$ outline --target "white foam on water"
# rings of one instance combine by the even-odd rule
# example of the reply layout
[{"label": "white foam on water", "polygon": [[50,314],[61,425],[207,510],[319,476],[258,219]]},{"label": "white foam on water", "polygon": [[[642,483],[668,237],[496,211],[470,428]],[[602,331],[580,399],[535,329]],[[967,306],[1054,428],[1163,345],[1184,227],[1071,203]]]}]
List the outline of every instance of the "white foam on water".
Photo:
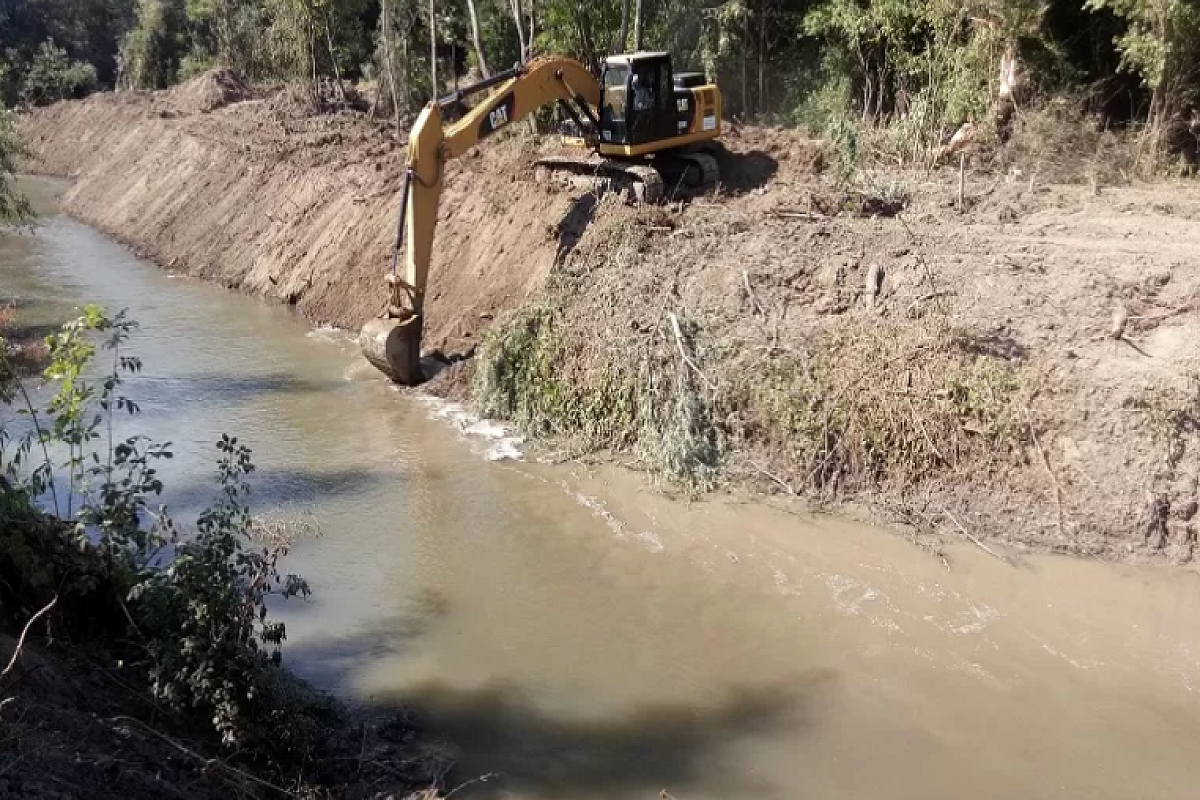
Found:
[{"label": "white foam on water", "polygon": [[660,538],[651,532],[641,532],[632,530],[612,513],[598,498],[574,490],[563,480],[559,485],[564,492],[580,505],[592,511],[595,516],[603,521],[616,538],[623,540],[633,539],[640,542],[651,552],[656,553],[664,550],[664,546]]},{"label": "white foam on water", "polygon": [[461,404],[430,396],[422,397],[429,411],[431,418],[448,423],[457,430],[463,438],[469,441],[485,442],[490,445],[481,453],[487,461],[524,460],[524,453],[520,446],[524,444],[524,438],[500,422],[478,416]]}]

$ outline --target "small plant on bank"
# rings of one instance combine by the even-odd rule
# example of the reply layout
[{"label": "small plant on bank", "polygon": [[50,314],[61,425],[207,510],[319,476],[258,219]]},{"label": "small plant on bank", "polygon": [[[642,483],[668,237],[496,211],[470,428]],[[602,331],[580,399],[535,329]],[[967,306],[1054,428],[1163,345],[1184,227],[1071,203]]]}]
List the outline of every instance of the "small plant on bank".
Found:
[{"label": "small plant on bank", "polygon": [[[34,398],[40,394],[13,371],[0,347],[0,401],[17,412],[0,425],[0,569],[7,608],[21,607],[28,613],[55,600],[60,630],[82,638],[119,628],[119,635],[136,642],[148,659],[148,682],[155,696],[173,710],[207,722],[227,745],[268,737],[267,725],[278,723],[277,711],[262,694],[277,682],[270,673],[279,662],[285,627],[267,616],[268,596],[309,595],[303,579],[279,573],[279,561],[288,552],[285,540],[259,546],[251,541],[254,525],[248,502],[251,450],[227,435],[218,442],[218,500],[197,519],[194,532],[182,532],[162,507],[150,504],[164,489],[154,464],[171,457],[170,445],[135,435],[118,441],[114,435],[114,416],[139,413],[137,404],[121,392],[125,377],[141,370],[141,361],[121,351],[137,324],[121,313],[110,316],[97,306],[90,306],[48,339],[50,362],[44,375],[55,391],[43,407]],[[93,379],[101,352],[112,355],[99,381]]]}]

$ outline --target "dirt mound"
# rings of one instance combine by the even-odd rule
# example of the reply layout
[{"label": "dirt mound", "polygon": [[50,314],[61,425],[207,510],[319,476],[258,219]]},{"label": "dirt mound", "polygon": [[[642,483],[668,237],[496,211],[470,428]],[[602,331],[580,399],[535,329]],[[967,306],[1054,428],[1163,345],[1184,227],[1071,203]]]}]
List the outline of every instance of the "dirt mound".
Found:
[{"label": "dirt mound", "polygon": [[251,96],[250,88],[241,76],[229,69],[212,69],[181,84],[166,91],[164,97],[174,112],[182,114],[207,113],[230,104],[244,100]]}]

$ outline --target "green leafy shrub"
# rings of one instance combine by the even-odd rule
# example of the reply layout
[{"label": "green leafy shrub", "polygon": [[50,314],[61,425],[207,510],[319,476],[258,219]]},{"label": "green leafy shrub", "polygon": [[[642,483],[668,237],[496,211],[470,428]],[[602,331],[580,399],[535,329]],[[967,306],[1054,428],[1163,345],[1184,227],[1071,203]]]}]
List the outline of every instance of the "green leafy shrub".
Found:
[{"label": "green leafy shrub", "polygon": [[40,45],[31,62],[23,80],[20,94],[22,101],[35,105],[41,105],[81,96],[94,90],[97,86],[97,72],[92,64],[82,61],[68,59],[66,50],[56,46],[51,38]]},{"label": "green leafy shrub", "polygon": [[[90,306],[48,339],[50,362],[44,375],[57,389],[42,408],[0,355],[0,374],[9,376],[0,400],[12,409],[0,427],[0,587],[26,614],[54,599],[62,628],[82,637],[119,633],[138,642],[148,658],[151,689],[168,707],[207,722],[225,743],[233,745],[267,738],[266,729],[280,724],[280,708],[262,697],[263,689],[280,683],[270,673],[279,662],[285,627],[267,616],[266,600],[272,594],[308,596],[308,586],[299,577],[279,573],[279,561],[289,551],[285,540],[260,546],[252,540],[248,477],[254,470],[248,447],[225,435],[219,442],[217,502],[199,516],[193,532],[179,529],[163,508],[150,505],[164,490],[154,464],[171,456],[170,445],[135,436],[117,442],[112,432],[115,413],[138,414],[138,405],[120,392],[124,376],[141,370],[140,359],[123,354],[122,347],[137,324],[121,313],[110,317],[100,307]],[[91,379],[101,353],[111,354],[110,370],[97,381]]]}]

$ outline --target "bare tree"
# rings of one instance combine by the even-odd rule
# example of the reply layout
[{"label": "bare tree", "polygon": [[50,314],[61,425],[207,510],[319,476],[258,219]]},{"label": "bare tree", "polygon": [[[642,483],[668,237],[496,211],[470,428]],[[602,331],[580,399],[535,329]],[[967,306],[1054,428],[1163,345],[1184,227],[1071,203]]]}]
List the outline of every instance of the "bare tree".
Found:
[{"label": "bare tree", "polygon": [[645,0],[636,0],[634,27],[634,43],[633,50],[638,51],[642,50],[643,41]]},{"label": "bare tree", "polygon": [[429,0],[430,55],[430,64],[432,95],[435,99],[439,92],[438,74],[437,61],[437,30],[435,0]]},{"label": "bare tree", "polygon": [[628,41],[631,5],[631,0],[622,0],[622,10],[620,28],[617,41],[610,51],[617,54],[623,53],[627,47]]},{"label": "bare tree", "polygon": [[[391,22],[391,13],[387,0],[382,0],[381,14],[382,32],[382,42],[384,66],[387,72],[387,78],[390,89],[395,126],[398,133],[400,126],[400,104],[396,88],[395,69],[393,62],[393,44],[390,30]],[[377,91],[382,92],[382,84]]]},{"label": "bare tree", "polygon": [[510,0],[510,5],[519,38],[520,57],[523,64],[528,58],[529,44],[526,38],[526,32],[524,26],[524,15],[522,7],[521,0]]},{"label": "bare tree", "polygon": [[484,51],[481,40],[479,23],[475,0],[467,0],[468,9],[471,26],[471,33],[477,61],[481,74],[483,78],[489,78],[491,73],[486,60]]}]

